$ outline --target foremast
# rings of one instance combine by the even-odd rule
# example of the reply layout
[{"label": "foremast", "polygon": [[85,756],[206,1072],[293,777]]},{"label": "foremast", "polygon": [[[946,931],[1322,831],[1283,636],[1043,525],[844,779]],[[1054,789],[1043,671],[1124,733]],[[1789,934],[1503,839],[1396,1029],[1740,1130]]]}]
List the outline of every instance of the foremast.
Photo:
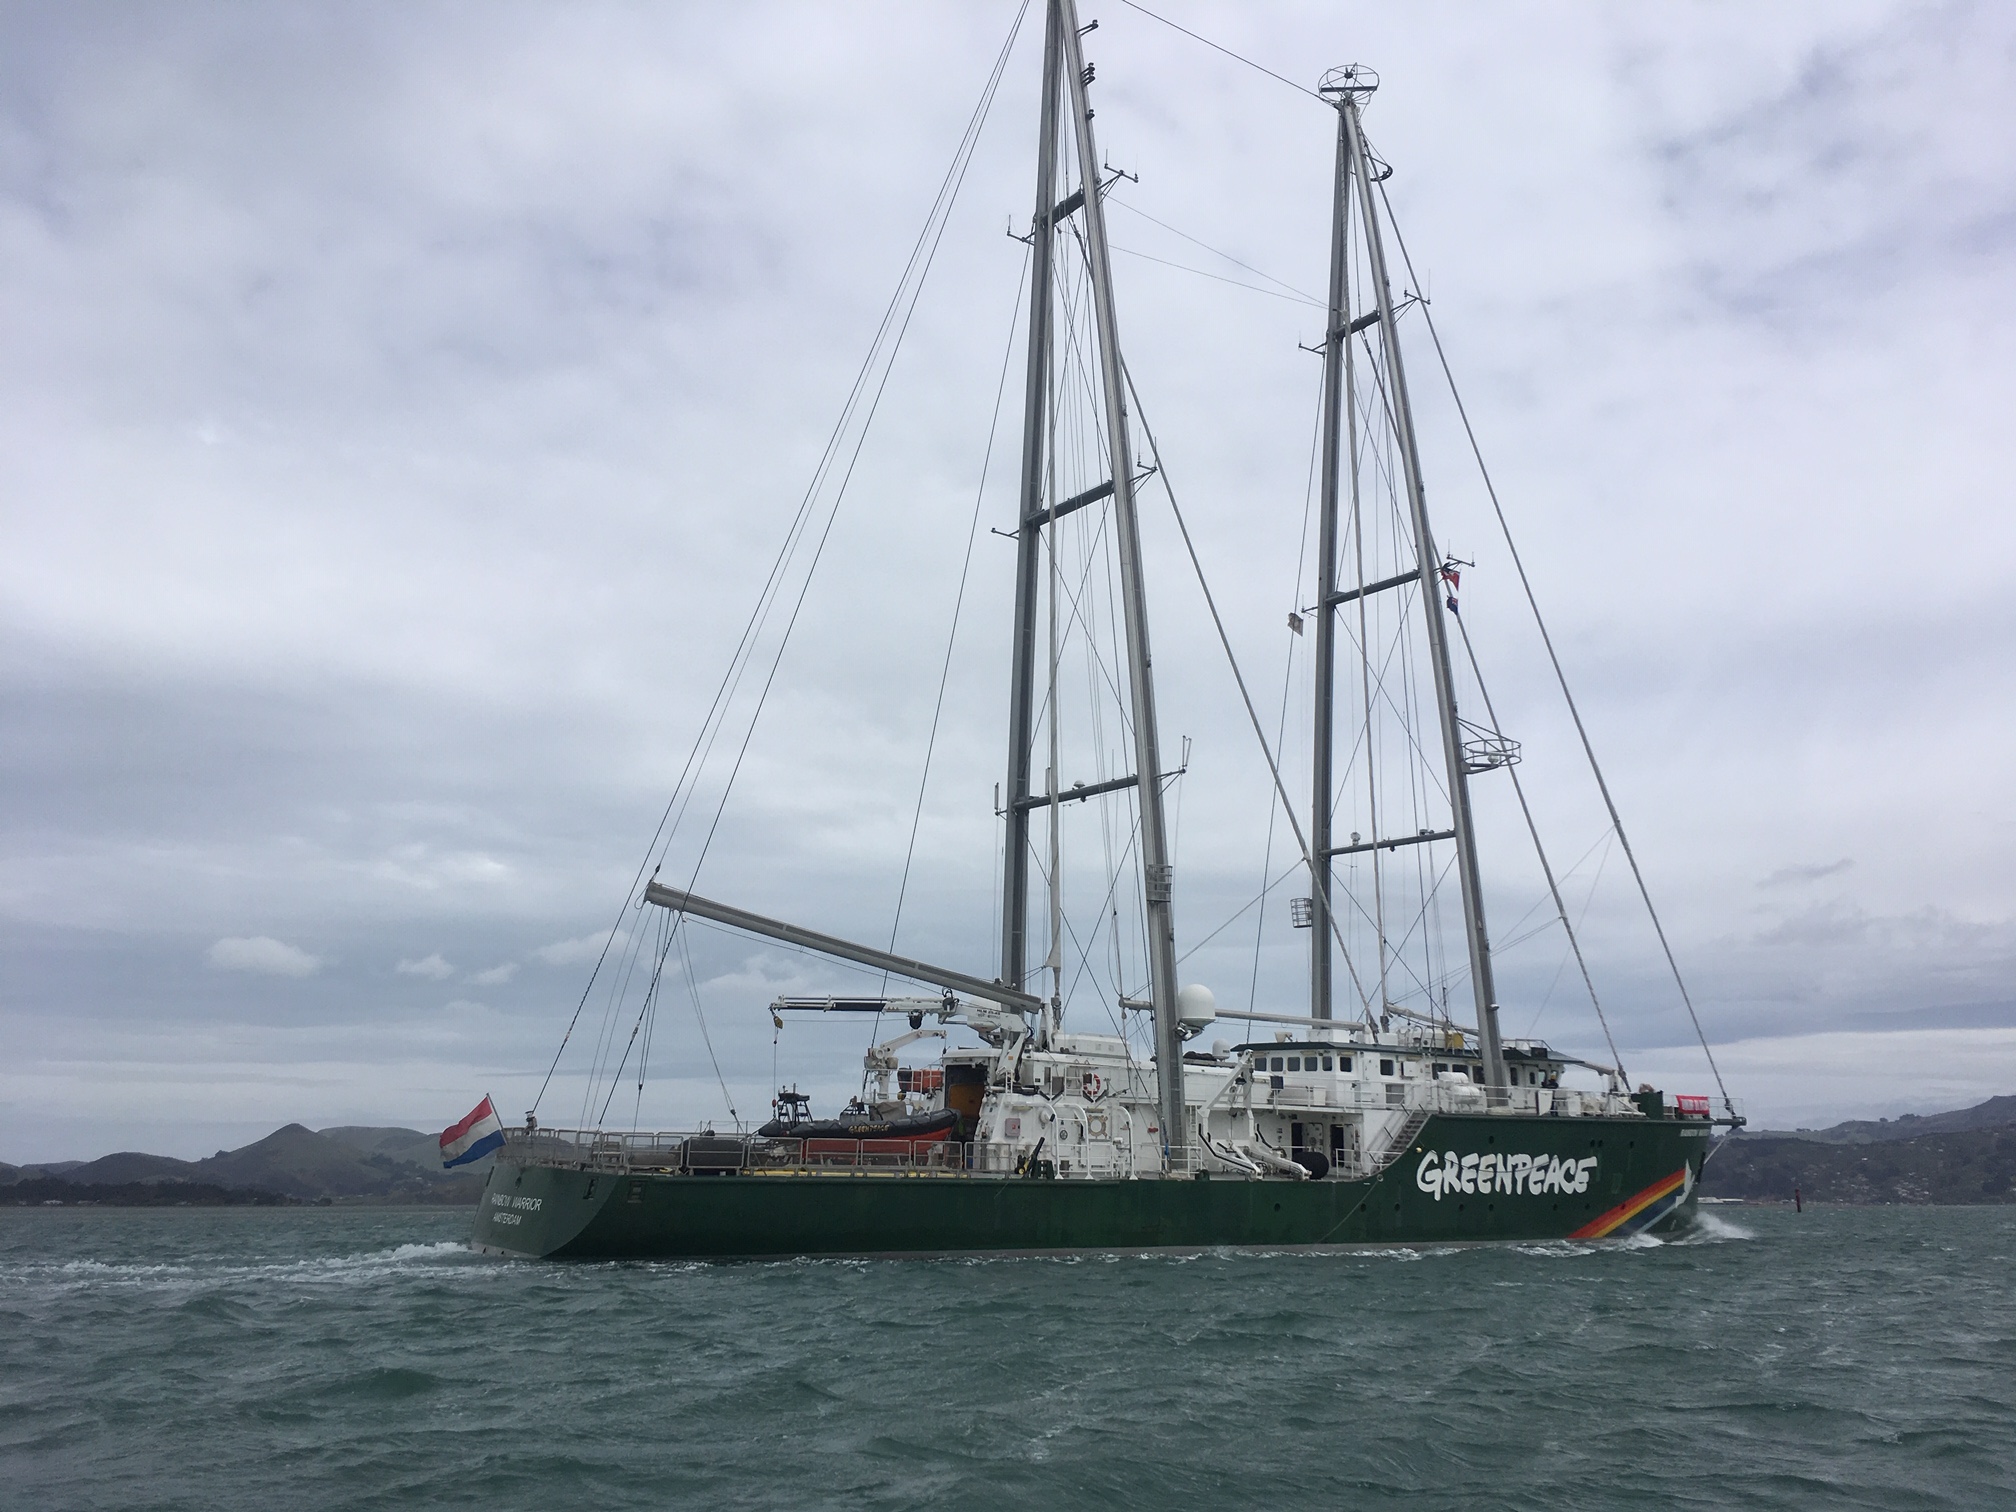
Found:
[{"label": "foremast", "polygon": [[1000,978],[1005,986],[1019,991],[1024,986],[1028,948],[1030,831],[1036,700],[1035,657],[1044,525],[1054,522],[1054,508],[1045,514],[1045,492],[1055,227],[1059,208],[1056,187],[1060,42],[1054,5],[1046,25],[1035,206],[1031,223],[1031,269],[1023,437],[1017,511],[1017,559],[1014,627],[1012,637],[1005,823]]},{"label": "foremast", "polygon": [[[1176,989],[1171,876],[1160,777],[1161,769],[1130,433],[1101,195],[1102,184],[1075,0],[1048,0],[1036,199],[1032,225],[1032,283],[1019,512],[1016,617],[1013,635],[1003,877],[1002,983],[1019,991],[1027,972],[1029,892],[1029,816],[1038,808],[1058,803],[1054,771],[1045,795],[1031,793],[1037,691],[1035,678],[1039,570],[1048,532],[1064,510],[1096,499],[1046,500],[1056,232],[1073,214],[1080,216],[1093,305],[1109,482],[1090,492],[1111,499],[1131,708],[1150,995],[1155,1035],[1162,1140],[1173,1158],[1187,1146]],[[1060,200],[1056,175],[1062,112],[1069,111],[1079,188]]]}]

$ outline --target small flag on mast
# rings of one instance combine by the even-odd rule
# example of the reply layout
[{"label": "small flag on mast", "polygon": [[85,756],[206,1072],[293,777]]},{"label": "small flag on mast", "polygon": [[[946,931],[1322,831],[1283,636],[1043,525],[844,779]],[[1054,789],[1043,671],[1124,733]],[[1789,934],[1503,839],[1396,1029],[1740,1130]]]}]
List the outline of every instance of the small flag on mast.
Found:
[{"label": "small flag on mast", "polygon": [[451,1168],[472,1162],[500,1148],[503,1142],[502,1124],[488,1095],[463,1119],[442,1132],[440,1139],[441,1155],[444,1168]]}]

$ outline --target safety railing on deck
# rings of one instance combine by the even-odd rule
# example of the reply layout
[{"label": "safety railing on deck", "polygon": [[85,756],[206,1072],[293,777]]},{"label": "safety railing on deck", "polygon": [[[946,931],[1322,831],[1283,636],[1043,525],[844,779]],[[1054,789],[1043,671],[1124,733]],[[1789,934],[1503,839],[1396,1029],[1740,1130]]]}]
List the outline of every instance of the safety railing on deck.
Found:
[{"label": "safety railing on deck", "polygon": [[1128,1147],[1095,1142],[1034,1149],[998,1141],[913,1141],[900,1139],[782,1138],[724,1135],[713,1132],[506,1129],[503,1157],[512,1161],[619,1172],[656,1171],[689,1174],[888,1174],[1020,1176],[1047,1179],[1078,1179],[1189,1174],[1204,1165],[1195,1150],[1177,1151],[1172,1159],[1139,1160]]},{"label": "safety railing on deck", "polygon": [[[621,1172],[897,1174],[1031,1176],[1048,1179],[1183,1176],[1221,1165],[1197,1147],[1171,1153],[1137,1149],[1132,1141],[1082,1138],[1075,1121],[1054,1145],[1047,1140],[1033,1151],[1023,1144],[997,1141],[813,1138],[769,1138],[702,1131],[619,1131],[515,1128],[504,1130],[504,1158],[527,1163]],[[1432,1113],[1479,1114],[1493,1107],[1484,1087],[1459,1083],[1406,1085],[1406,1103],[1389,1104],[1385,1092],[1403,1083],[1346,1083],[1336,1102],[1284,1097],[1287,1092],[1329,1091],[1315,1088],[1255,1089],[1272,1107],[1406,1110],[1401,1130],[1358,1159],[1361,1175],[1381,1169]],[[1512,1114],[1564,1117],[1637,1116],[1638,1108],[1623,1099],[1575,1089],[1506,1088],[1503,1105]],[[1726,1122],[1729,1114],[1718,1104],[1705,1117],[1691,1098],[1684,1106],[1669,1102],[1665,1116],[1685,1122]]]},{"label": "safety railing on deck", "polygon": [[1519,1087],[1506,1088],[1496,1099],[1480,1084],[1459,1081],[1439,1082],[1362,1081],[1331,1085],[1289,1085],[1257,1088],[1255,1104],[1281,1110],[1421,1110],[1453,1114],[1475,1114],[1500,1106],[1515,1114],[1566,1116],[1602,1116],[1608,1113],[1629,1115],[1638,1111],[1628,1101],[1574,1089]]}]

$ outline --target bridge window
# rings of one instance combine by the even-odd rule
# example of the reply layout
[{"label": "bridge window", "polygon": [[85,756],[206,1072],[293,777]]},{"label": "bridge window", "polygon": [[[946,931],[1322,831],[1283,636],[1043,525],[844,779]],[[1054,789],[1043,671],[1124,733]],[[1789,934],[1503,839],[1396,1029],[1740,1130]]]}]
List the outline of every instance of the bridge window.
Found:
[{"label": "bridge window", "polygon": [[1272,1072],[1280,1072],[1284,1070],[1284,1062],[1282,1057],[1277,1056],[1272,1058],[1271,1064],[1269,1068]]},{"label": "bridge window", "polygon": [[1347,1073],[1352,1071],[1353,1067],[1353,1059],[1349,1056],[1343,1056],[1338,1058],[1339,1069]]},{"label": "bridge window", "polygon": [[1383,1057],[1380,1062],[1380,1075],[1384,1077],[1391,1077],[1395,1075],[1395,1063],[1393,1059]]},{"label": "bridge window", "polygon": [[1287,1058],[1287,1070],[1291,1072],[1298,1072],[1302,1070],[1302,1058],[1298,1056],[1292,1056]]}]

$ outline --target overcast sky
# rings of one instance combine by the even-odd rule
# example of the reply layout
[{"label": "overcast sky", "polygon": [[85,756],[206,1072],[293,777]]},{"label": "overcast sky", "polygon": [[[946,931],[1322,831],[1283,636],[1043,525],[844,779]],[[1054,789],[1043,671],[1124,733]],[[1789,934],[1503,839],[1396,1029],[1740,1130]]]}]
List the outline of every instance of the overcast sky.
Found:
[{"label": "overcast sky", "polygon": [[[0,8],[0,677],[4,677],[0,1160],[214,1151],[288,1122],[445,1124],[488,1091],[515,1117],[539,1086],[1014,14],[1014,6],[13,5]],[[1767,1125],[1931,1109],[2016,1090],[2015,535],[2009,504],[2016,339],[2016,16],[2000,5],[1221,5],[1165,0],[1161,12],[1300,83],[1351,60],[1381,71],[1367,125],[1489,463],[1732,1091]],[[704,872],[705,891],[845,936],[887,937],[1014,303],[1031,188],[1040,3],[1026,22]],[[1123,343],[1243,661],[1278,696],[1305,488],[1320,312],[1258,279],[1322,288],[1332,119],[1316,102],[1114,1],[1085,0],[1101,153],[1131,174],[1110,216]],[[991,976],[1010,546],[980,534],[900,939],[907,951]],[[1146,519],[1164,743],[1195,742],[1178,840],[1178,949],[1190,949],[1256,890],[1269,795],[1165,511]],[[1427,481],[1446,542],[1469,559],[1463,609],[1564,865],[1603,832],[1461,442],[1418,354]],[[694,931],[695,980],[730,1097],[760,1117],[775,1074],[837,1097],[858,1080],[858,1026],[793,1025],[773,1052],[767,999],[851,980],[755,943]],[[1596,965],[1634,1075],[1707,1091],[1700,1055],[1613,859],[1578,871]],[[1592,1054],[1601,1042],[1548,933],[1505,951],[1506,1027]],[[688,997],[661,1015],[641,1117],[668,1124],[725,1116]],[[1519,920],[1536,896],[1500,792],[1480,796],[1495,919]],[[1195,952],[1183,973],[1243,1002],[1255,964],[1244,924]],[[1276,894],[1258,996],[1293,1012],[1303,968]],[[1014,382],[981,523],[1007,524]]]}]

